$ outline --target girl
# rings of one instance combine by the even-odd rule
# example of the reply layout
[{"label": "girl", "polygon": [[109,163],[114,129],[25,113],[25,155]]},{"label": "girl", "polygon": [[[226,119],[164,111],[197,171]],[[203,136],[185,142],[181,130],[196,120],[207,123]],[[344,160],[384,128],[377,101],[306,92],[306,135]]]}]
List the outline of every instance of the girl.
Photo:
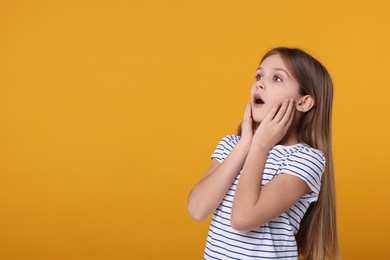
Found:
[{"label": "girl", "polygon": [[255,81],[251,89],[251,99],[246,108],[243,120],[236,135],[225,136],[219,143],[212,157],[211,167],[191,191],[188,202],[188,211],[195,220],[202,221],[214,211],[208,234],[204,255],[204,259],[298,259],[298,255],[307,260],[314,259],[339,258],[336,228],[335,197],[331,139],[331,120],[333,89],[332,81],[325,67],[313,57],[301,50],[281,47],[270,50],[262,59],[256,71]]}]

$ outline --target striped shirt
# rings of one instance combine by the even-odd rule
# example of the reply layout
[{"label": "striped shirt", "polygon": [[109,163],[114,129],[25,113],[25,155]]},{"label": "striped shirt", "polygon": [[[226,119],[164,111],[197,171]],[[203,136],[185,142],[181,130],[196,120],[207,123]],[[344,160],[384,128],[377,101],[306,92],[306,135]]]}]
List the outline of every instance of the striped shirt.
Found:
[{"label": "striped shirt", "polygon": [[[299,228],[301,220],[308,208],[311,202],[317,201],[320,189],[321,177],[325,168],[325,157],[321,151],[299,143],[291,146],[287,146],[277,145],[270,150],[265,166],[262,178],[261,186],[266,185],[271,179],[279,174],[291,174],[300,178],[306,182],[310,188],[312,192],[306,194],[288,210],[273,220],[248,232],[242,232],[232,229],[230,223],[230,216],[235,190],[241,174],[239,172],[221,203],[214,213],[209,229],[204,255],[204,259],[298,259],[298,251],[295,236]],[[224,137],[219,143],[211,157],[222,163],[239,141],[241,137],[233,135],[229,135]]]}]

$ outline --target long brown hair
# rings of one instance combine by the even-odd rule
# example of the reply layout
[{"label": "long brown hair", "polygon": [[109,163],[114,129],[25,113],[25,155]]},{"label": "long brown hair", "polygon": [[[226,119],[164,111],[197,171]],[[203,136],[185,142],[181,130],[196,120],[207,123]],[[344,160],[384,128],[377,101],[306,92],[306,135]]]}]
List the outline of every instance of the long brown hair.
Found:
[{"label": "long brown hair", "polygon": [[[262,58],[260,63],[269,56],[279,54],[290,71],[299,84],[301,95],[311,95],[315,103],[312,109],[304,114],[297,128],[298,137],[298,141],[320,150],[324,153],[326,160],[326,166],[321,179],[321,187],[319,197],[317,201],[312,203],[301,222],[300,228],[296,236],[298,247],[300,257],[306,260],[322,260],[327,258],[336,259],[340,259],[337,234],[334,172],[332,152],[332,133],[331,133],[333,93],[333,84],[330,75],[324,66],[315,58],[300,49],[282,47],[278,47],[267,52]],[[238,135],[241,135],[241,124],[238,129]]]}]

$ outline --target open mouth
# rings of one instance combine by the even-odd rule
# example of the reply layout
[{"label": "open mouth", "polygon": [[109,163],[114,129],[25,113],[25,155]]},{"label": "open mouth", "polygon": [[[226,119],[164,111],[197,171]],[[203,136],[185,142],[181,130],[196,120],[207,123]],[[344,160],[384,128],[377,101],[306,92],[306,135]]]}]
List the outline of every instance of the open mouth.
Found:
[{"label": "open mouth", "polygon": [[264,104],[265,103],[260,96],[256,95],[254,97],[254,103],[257,104]]}]

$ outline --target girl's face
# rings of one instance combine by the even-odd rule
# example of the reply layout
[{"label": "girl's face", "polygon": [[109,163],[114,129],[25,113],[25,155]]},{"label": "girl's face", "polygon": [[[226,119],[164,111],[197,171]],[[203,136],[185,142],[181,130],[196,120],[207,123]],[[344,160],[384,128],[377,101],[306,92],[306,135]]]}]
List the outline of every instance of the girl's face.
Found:
[{"label": "girl's face", "polygon": [[260,65],[256,72],[256,77],[251,89],[251,97],[252,115],[253,119],[256,123],[260,123],[278,102],[282,102],[288,98],[293,98],[297,103],[301,96],[299,93],[299,84],[293,77],[291,73],[287,68],[279,54],[275,54],[266,58]]}]

